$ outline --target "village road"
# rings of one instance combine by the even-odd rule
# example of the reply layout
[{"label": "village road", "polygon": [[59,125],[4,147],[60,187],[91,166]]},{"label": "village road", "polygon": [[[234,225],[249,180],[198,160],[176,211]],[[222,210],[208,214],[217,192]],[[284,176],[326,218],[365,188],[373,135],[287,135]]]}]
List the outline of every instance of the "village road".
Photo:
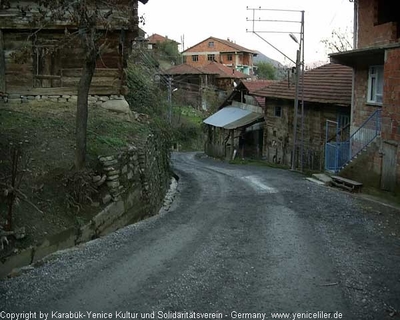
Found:
[{"label": "village road", "polygon": [[283,319],[398,319],[400,307],[400,238],[397,232],[400,213],[390,208],[341,191],[309,182],[299,173],[274,168],[228,164],[191,153],[178,153],[173,156],[174,167],[179,177],[179,191],[172,207],[169,211],[118,231],[110,235],[57,255],[46,264],[16,278],[0,281],[0,319],[11,318],[11,312],[34,312],[37,318],[45,316],[94,319],[94,311],[99,318],[139,318],[168,319],[218,317],[225,319],[272,319],[276,312],[297,313],[279,317]]}]

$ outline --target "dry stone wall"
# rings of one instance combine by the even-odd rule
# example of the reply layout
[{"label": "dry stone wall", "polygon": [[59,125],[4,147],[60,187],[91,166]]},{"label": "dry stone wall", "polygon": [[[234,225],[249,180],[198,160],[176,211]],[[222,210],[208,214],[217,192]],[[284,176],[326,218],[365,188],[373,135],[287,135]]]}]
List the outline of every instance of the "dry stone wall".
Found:
[{"label": "dry stone wall", "polygon": [[122,227],[158,213],[163,204],[165,196],[170,184],[173,180],[170,168],[170,151],[168,141],[157,135],[150,134],[140,146],[131,146],[116,155],[103,156],[99,157],[98,169],[99,175],[94,177],[94,182],[98,184],[101,195],[101,200],[105,207],[85,225],[79,228],[71,228],[51,236],[39,245],[25,250],[0,262],[0,279],[10,274],[15,275],[28,269],[23,267],[35,263],[39,263],[41,259],[56,251],[72,247],[76,245],[110,233]]}]

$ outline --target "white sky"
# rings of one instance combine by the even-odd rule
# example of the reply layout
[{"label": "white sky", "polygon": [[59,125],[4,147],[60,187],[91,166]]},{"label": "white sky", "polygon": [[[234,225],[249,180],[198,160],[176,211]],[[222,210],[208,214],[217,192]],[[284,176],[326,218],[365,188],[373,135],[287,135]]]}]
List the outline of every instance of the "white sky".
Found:
[{"label": "white sky", "polygon": [[[246,21],[246,18],[253,19],[253,11],[245,7],[268,9],[305,10],[305,60],[307,64],[328,59],[326,51],[320,40],[329,37],[333,29],[347,30],[352,33],[353,19],[353,4],[346,0],[249,0],[245,1],[233,0],[150,0],[145,6],[139,2],[139,16],[144,14],[146,22],[142,28],[146,31],[148,36],[154,33],[162,35],[179,42],[184,38],[185,50],[211,36],[223,39],[229,39],[246,48],[259,51],[271,58],[286,64],[290,63],[283,56],[252,32],[253,28],[252,22]],[[293,60],[298,46],[287,34],[275,34],[259,33],[260,36],[278,48]],[[300,31],[300,23],[292,23],[260,22],[256,21],[254,31],[269,31],[273,30]],[[283,13],[268,11],[255,11],[255,19],[274,20],[295,20],[300,21],[301,13]]]}]

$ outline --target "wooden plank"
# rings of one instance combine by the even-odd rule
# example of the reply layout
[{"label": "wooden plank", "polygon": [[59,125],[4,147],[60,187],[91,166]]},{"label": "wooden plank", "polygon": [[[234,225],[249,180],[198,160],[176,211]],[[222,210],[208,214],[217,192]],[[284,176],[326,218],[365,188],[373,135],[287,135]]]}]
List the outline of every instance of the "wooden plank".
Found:
[{"label": "wooden plank", "polygon": [[5,70],[6,70],[5,60],[4,45],[4,41],[3,32],[4,31],[0,30],[0,94],[1,92],[5,93],[6,91],[6,74]]},{"label": "wooden plank", "polygon": [[53,75],[34,75],[34,78],[39,79],[61,79],[61,76]]},{"label": "wooden plank", "polygon": [[338,176],[331,176],[332,179],[336,181],[351,185],[356,186],[362,186],[363,184],[359,182],[345,178]]}]

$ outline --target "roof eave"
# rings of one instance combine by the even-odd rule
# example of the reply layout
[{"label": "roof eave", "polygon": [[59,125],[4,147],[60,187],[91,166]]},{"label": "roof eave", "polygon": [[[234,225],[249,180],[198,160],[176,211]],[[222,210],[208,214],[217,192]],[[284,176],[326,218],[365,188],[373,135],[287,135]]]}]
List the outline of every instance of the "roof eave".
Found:
[{"label": "roof eave", "polygon": [[383,46],[379,46],[357,49],[347,51],[343,52],[333,53],[329,55],[330,60],[332,63],[336,63],[352,67],[362,64],[367,64],[365,65],[379,63],[383,64],[384,60],[384,55],[386,50],[400,47],[400,42],[395,44],[391,44]]}]

